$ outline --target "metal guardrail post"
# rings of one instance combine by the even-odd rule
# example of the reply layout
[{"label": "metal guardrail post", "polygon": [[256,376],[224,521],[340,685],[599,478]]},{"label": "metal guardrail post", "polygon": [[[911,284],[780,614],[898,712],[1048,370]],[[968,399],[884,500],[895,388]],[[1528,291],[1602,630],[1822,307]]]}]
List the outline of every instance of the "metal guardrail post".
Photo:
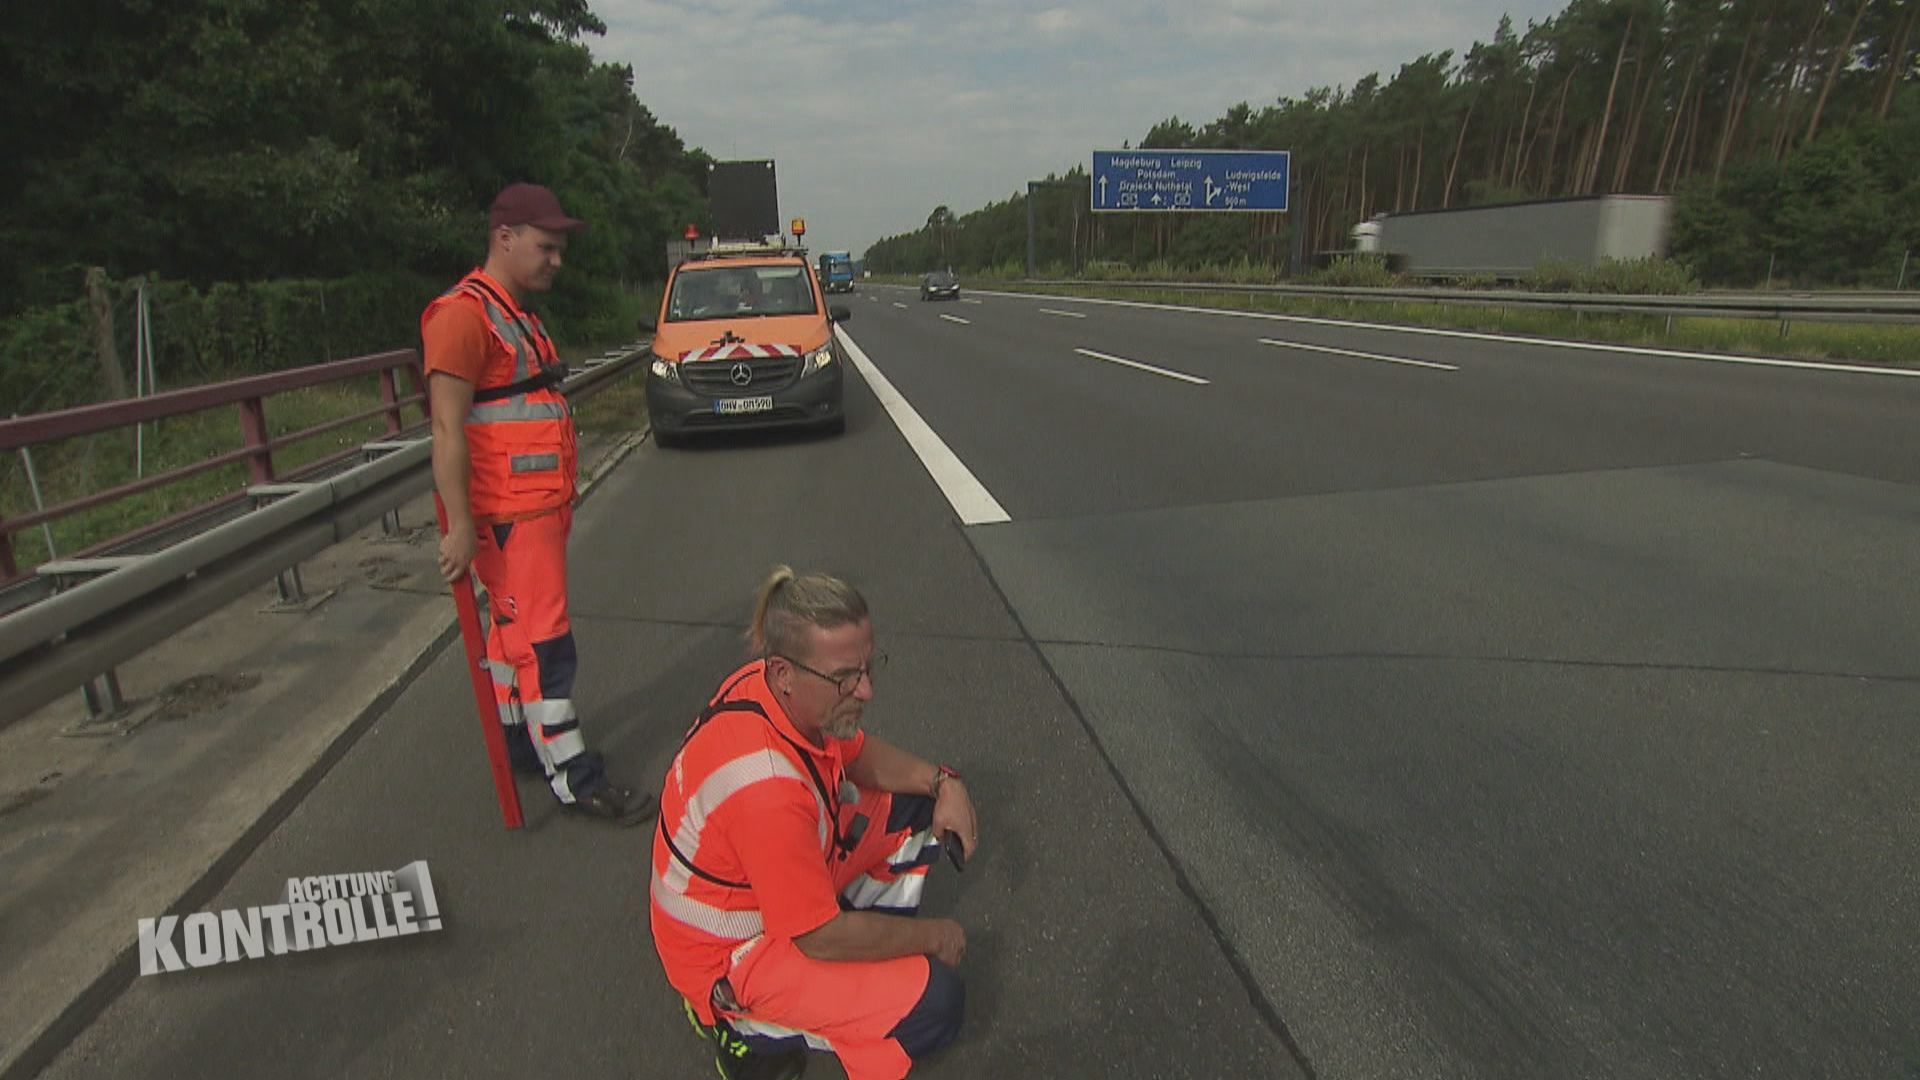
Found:
[{"label": "metal guardrail post", "polygon": [[[317,597],[309,598],[305,592],[298,561],[281,570],[276,576],[277,602],[265,610],[278,612],[311,610],[330,597],[335,590],[328,590]],[[246,491],[257,509],[281,498],[306,491],[316,485],[308,483],[285,483],[253,486]]]},{"label": "metal guardrail post", "polygon": [[[89,680],[83,688],[89,723],[110,718],[127,707],[117,676],[117,669],[110,668],[102,675]],[[105,699],[102,704],[103,690]]]},{"label": "metal guardrail post", "polygon": [[396,386],[392,368],[385,368],[380,371],[378,376],[382,400],[387,409],[384,419],[386,432],[389,436],[396,435],[403,430],[403,424]]},{"label": "metal guardrail post", "polygon": [[299,607],[306,599],[300,577],[298,564],[296,563],[276,577],[276,583],[280,608]]},{"label": "metal guardrail post", "polygon": [[243,434],[247,448],[253,452],[248,459],[250,481],[255,484],[269,483],[275,478],[262,398],[255,397],[242,400],[238,403]]},{"label": "metal guardrail post", "polygon": [[431,420],[431,400],[422,363],[408,363],[404,368],[414,395],[419,398],[422,415],[429,421]]},{"label": "metal guardrail post", "polygon": [[[84,734],[98,732],[100,724],[118,719],[128,712],[129,706],[117,677],[117,668],[109,667],[104,671],[87,679],[81,687],[86,713],[83,721],[66,729],[66,734]],[[51,560],[38,569],[42,576],[50,579],[56,595],[80,581],[90,579],[138,561],[138,555],[94,559]]]},{"label": "metal guardrail post", "polygon": [[[413,441],[378,441],[365,443],[361,447],[365,461],[371,463],[388,454],[408,449],[428,439]],[[387,542],[401,541],[407,539],[400,517],[400,509],[397,505],[381,515],[382,541]]]}]

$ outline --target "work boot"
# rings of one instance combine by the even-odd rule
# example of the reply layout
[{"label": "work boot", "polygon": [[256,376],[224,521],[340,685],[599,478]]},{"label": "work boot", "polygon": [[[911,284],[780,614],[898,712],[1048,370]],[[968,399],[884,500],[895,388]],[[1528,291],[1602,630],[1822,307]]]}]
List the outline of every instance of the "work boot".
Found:
[{"label": "work boot", "polygon": [[[729,1034],[732,1044],[722,1042],[716,1053],[716,1066],[725,1080],[799,1080],[804,1076],[808,1062],[808,1051],[801,1049],[770,1055],[753,1052],[738,1036]],[[733,1056],[730,1047],[735,1045],[745,1053]]]},{"label": "work boot", "polygon": [[650,794],[637,792],[609,781],[588,795],[576,798],[575,802],[562,804],[562,810],[592,819],[622,826],[631,826],[651,819],[658,811],[657,801]]},{"label": "work boot", "polygon": [[701,1037],[714,1042],[716,1047],[716,1068],[725,1080],[798,1080],[803,1077],[808,1063],[808,1052],[804,1047],[776,1054],[762,1054],[754,1051],[748,1043],[723,1022],[717,1026],[707,1026],[699,1020],[690,1003],[683,998],[682,1003],[687,1019]]}]

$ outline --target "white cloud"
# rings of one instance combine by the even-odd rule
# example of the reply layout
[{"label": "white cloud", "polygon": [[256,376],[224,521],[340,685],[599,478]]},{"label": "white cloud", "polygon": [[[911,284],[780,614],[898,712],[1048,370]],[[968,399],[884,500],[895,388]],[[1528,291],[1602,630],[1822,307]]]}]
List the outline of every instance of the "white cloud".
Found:
[{"label": "white cloud", "polygon": [[1077,12],[1063,8],[1052,8],[1032,16],[1032,23],[1035,30],[1043,35],[1056,36],[1075,31],[1083,25],[1083,19]]},{"label": "white cloud", "polygon": [[1157,122],[1175,116],[1199,126],[1242,100],[1258,107],[1321,85],[1347,85],[1376,70],[1385,78],[1421,54],[1452,49],[1458,58],[1474,41],[1489,39],[1503,11],[1518,25],[1556,13],[1566,0],[1439,0],[1416,6],[1397,0],[1196,0],[1052,0],[1045,6],[1013,0],[592,0],[610,33],[589,43],[598,59],[633,65],[638,97],[688,143],[720,158],[773,158],[777,161],[782,217],[805,216],[810,246],[859,251],[886,235],[917,228],[936,204],[963,213],[1025,190],[1025,182],[1089,161],[1091,151],[1138,139]]}]

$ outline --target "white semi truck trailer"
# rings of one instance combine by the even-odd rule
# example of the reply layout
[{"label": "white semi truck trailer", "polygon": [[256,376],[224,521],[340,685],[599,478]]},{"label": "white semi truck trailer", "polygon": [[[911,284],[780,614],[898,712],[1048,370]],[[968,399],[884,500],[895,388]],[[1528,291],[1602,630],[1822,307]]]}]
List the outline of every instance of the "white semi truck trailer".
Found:
[{"label": "white semi truck trailer", "polygon": [[1391,267],[1412,277],[1447,278],[1489,273],[1504,279],[1519,279],[1548,259],[1590,268],[1605,259],[1627,260],[1669,255],[1672,202],[1671,196],[1599,195],[1454,209],[1380,214],[1353,227],[1353,250],[1384,256]]}]

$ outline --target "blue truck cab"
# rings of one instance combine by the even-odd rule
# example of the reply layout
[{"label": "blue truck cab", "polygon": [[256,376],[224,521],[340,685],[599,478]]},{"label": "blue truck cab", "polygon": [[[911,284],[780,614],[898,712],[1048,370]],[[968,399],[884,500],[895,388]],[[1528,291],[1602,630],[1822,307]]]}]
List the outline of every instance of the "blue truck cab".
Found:
[{"label": "blue truck cab", "polygon": [[849,293],[854,292],[854,268],[850,253],[842,251],[822,253],[819,257],[819,275],[824,291],[828,293],[844,292]]}]

